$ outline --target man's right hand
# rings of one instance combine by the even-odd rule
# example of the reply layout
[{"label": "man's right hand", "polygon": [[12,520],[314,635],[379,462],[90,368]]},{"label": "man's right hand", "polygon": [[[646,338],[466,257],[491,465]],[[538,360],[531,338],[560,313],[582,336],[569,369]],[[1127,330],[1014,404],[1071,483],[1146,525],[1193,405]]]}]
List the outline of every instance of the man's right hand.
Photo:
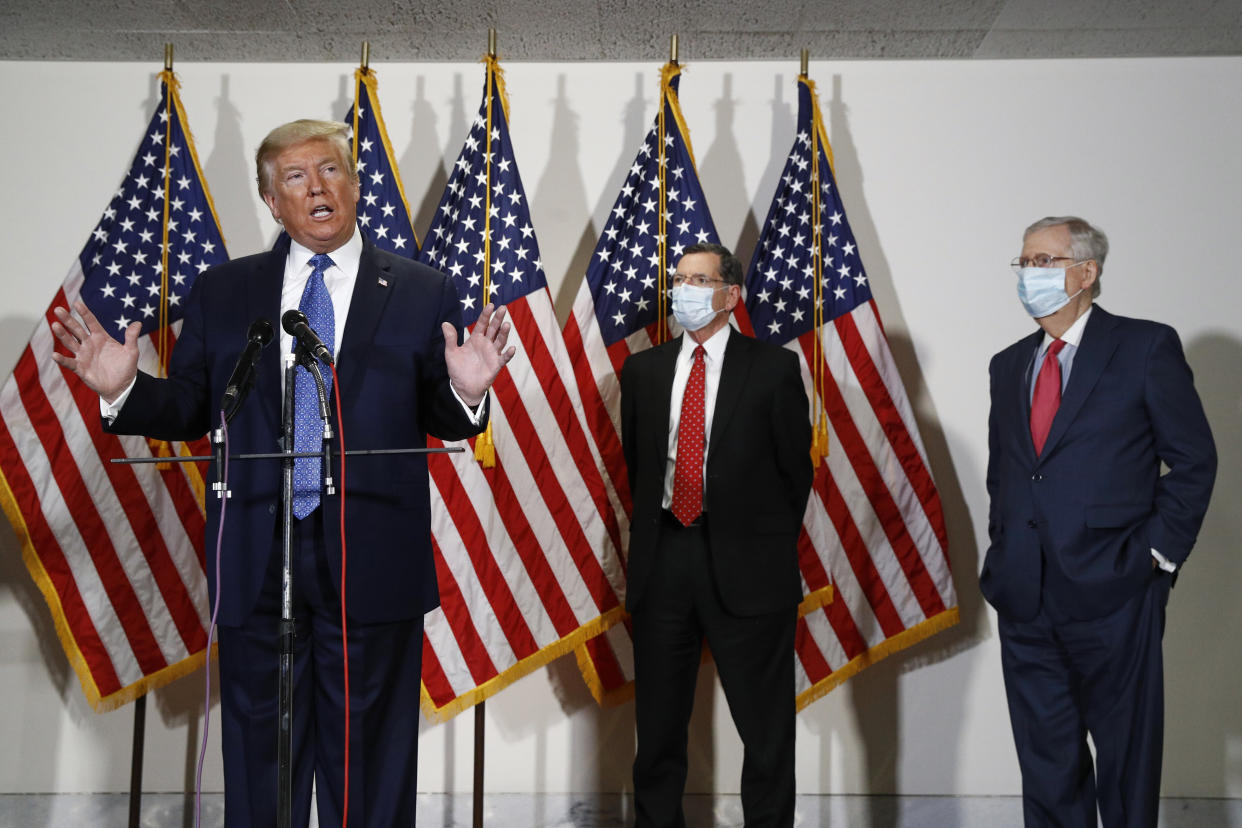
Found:
[{"label": "man's right hand", "polygon": [[73,372],[107,403],[112,403],[134,380],[137,373],[138,351],[137,343],[141,329],[141,322],[134,322],[126,328],[124,344],[108,334],[90,310],[79,300],[73,304],[80,319],[73,316],[66,308],[58,307],[53,310],[57,320],[51,324],[53,334],[72,356],[66,356],[55,351],[51,357],[59,365]]}]

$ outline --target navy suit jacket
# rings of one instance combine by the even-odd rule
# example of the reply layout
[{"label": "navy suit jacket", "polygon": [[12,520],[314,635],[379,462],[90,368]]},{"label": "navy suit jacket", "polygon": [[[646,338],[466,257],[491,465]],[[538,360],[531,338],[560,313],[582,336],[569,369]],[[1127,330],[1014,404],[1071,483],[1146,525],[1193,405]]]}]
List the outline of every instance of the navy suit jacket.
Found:
[{"label": "navy suit jacket", "polygon": [[1107,615],[1143,589],[1152,576],[1152,548],[1180,566],[1190,554],[1209,502],[1216,469],[1215,445],[1176,332],[1164,324],[1115,316],[1096,306],[1089,318],[1043,452],[1036,457],[1029,429],[1031,371],[1043,333],[1042,329],[995,355],[990,364],[991,401],[987,487],[990,499],[988,549],[979,583],[986,598],[1005,617],[1022,622],[1034,618],[1043,603],[1054,619],[1083,620]]},{"label": "navy suit jacket", "polygon": [[[431,268],[382,251],[366,241],[337,360],[346,450],[425,447],[428,432],[449,441],[479,432],[449,388],[441,323],[449,320],[461,331],[458,293],[450,279]],[[168,379],[156,379],[140,371],[133,391],[108,430],[171,440],[197,439],[219,423],[218,406],[252,321],[265,317],[279,328],[281,295],[289,241],[284,235],[270,251],[228,262],[199,275],[188,297],[183,327],[171,358]],[[431,543],[427,460],[421,454],[347,458],[345,483],[348,554],[347,609],[351,618],[375,623],[414,618],[439,605]],[[206,566],[212,599],[220,588],[220,624],[240,626],[255,605],[276,541],[281,489],[281,462],[275,459],[232,462],[229,471],[230,489],[220,563],[220,583],[216,584],[215,551],[221,503],[212,491],[207,493]],[[255,387],[228,429],[230,454],[279,451],[281,429],[281,354],[271,345],[260,356]],[[340,579],[340,473],[336,464],[337,493],[323,500],[325,539],[334,582]]]},{"label": "navy suit jacket", "polygon": [[[797,543],[812,482],[810,408],[795,354],[787,350],[729,330],[709,440],[704,489],[704,504],[715,579],[724,606],[734,615],[755,615],[793,608],[803,598],[797,559]],[[626,606],[632,613],[642,601],[658,547],[669,442],[669,415],[676,360],[682,344],[680,338],[628,356],[620,375],[622,439],[633,503],[629,550]]]}]

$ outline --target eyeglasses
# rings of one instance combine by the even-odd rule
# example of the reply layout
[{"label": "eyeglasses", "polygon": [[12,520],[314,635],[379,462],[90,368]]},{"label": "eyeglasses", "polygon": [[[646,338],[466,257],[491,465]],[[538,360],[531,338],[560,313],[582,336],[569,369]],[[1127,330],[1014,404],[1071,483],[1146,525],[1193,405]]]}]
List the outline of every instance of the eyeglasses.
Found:
[{"label": "eyeglasses", "polygon": [[[1011,261],[1010,266],[1016,271],[1028,267],[1046,268],[1055,266],[1054,262],[1063,261],[1073,261],[1073,257],[1059,256],[1054,256],[1047,254],[1041,253],[1030,257],[1016,257]],[[1089,261],[1089,259],[1076,262],[1072,265],[1065,266],[1069,267]]]},{"label": "eyeglasses", "polygon": [[684,275],[679,273],[674,276],[672,282],[674,287],[685,285],[690,285],[696,287],[706,287],[712,285],[724,283],[723,279],[716,277],[712,277],[702,274],[694,274]]}]

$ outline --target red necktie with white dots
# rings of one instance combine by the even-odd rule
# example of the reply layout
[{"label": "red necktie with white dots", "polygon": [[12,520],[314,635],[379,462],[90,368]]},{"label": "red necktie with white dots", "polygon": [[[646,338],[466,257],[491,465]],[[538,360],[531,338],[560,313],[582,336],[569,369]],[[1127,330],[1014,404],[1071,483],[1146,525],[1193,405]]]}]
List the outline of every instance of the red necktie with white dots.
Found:
[{"label": "red necktie with white dots", "polygon": [[670,512],[684,525],[690,526],[702,512],[703,463],[705,440],[705,349],[699,344],[693,353],[691,369],[683,397],[677,436],[677,450]]},{"label": "red necktie with white dots", "polygon": [[1037,377],[1032,400],[1030,420],[1031,434],[1037,457],[1042,451],[1061,400],[1061,370],[1058,355],[1066,343],[1062,340],[1056,338],[1051,344]]}]

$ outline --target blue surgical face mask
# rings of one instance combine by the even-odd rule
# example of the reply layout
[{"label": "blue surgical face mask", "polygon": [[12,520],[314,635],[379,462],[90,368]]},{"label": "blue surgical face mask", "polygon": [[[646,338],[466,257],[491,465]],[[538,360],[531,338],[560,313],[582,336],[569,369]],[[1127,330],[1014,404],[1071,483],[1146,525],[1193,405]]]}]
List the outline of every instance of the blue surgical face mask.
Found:
[{"label": "blue surgical face mask", "polygon": [[1072,297],[1066,293],[1064,287],[1067,268],[1055,268],[1025,267],[1018,270],[1017,290],[1019,299],[1028,313],[1033,317],[1038,319],[1056,312],[1065,306],[1083,290],[1079,289]]},{"label": "blue surgical face mask", "polygon": [[721,288],[698,287],[691,285],[683,284],[674,287],[671,295],[672,311],[677,322],[688,331],[697,331],[711,322],[719,311],[713,308],[714,293]]}]

